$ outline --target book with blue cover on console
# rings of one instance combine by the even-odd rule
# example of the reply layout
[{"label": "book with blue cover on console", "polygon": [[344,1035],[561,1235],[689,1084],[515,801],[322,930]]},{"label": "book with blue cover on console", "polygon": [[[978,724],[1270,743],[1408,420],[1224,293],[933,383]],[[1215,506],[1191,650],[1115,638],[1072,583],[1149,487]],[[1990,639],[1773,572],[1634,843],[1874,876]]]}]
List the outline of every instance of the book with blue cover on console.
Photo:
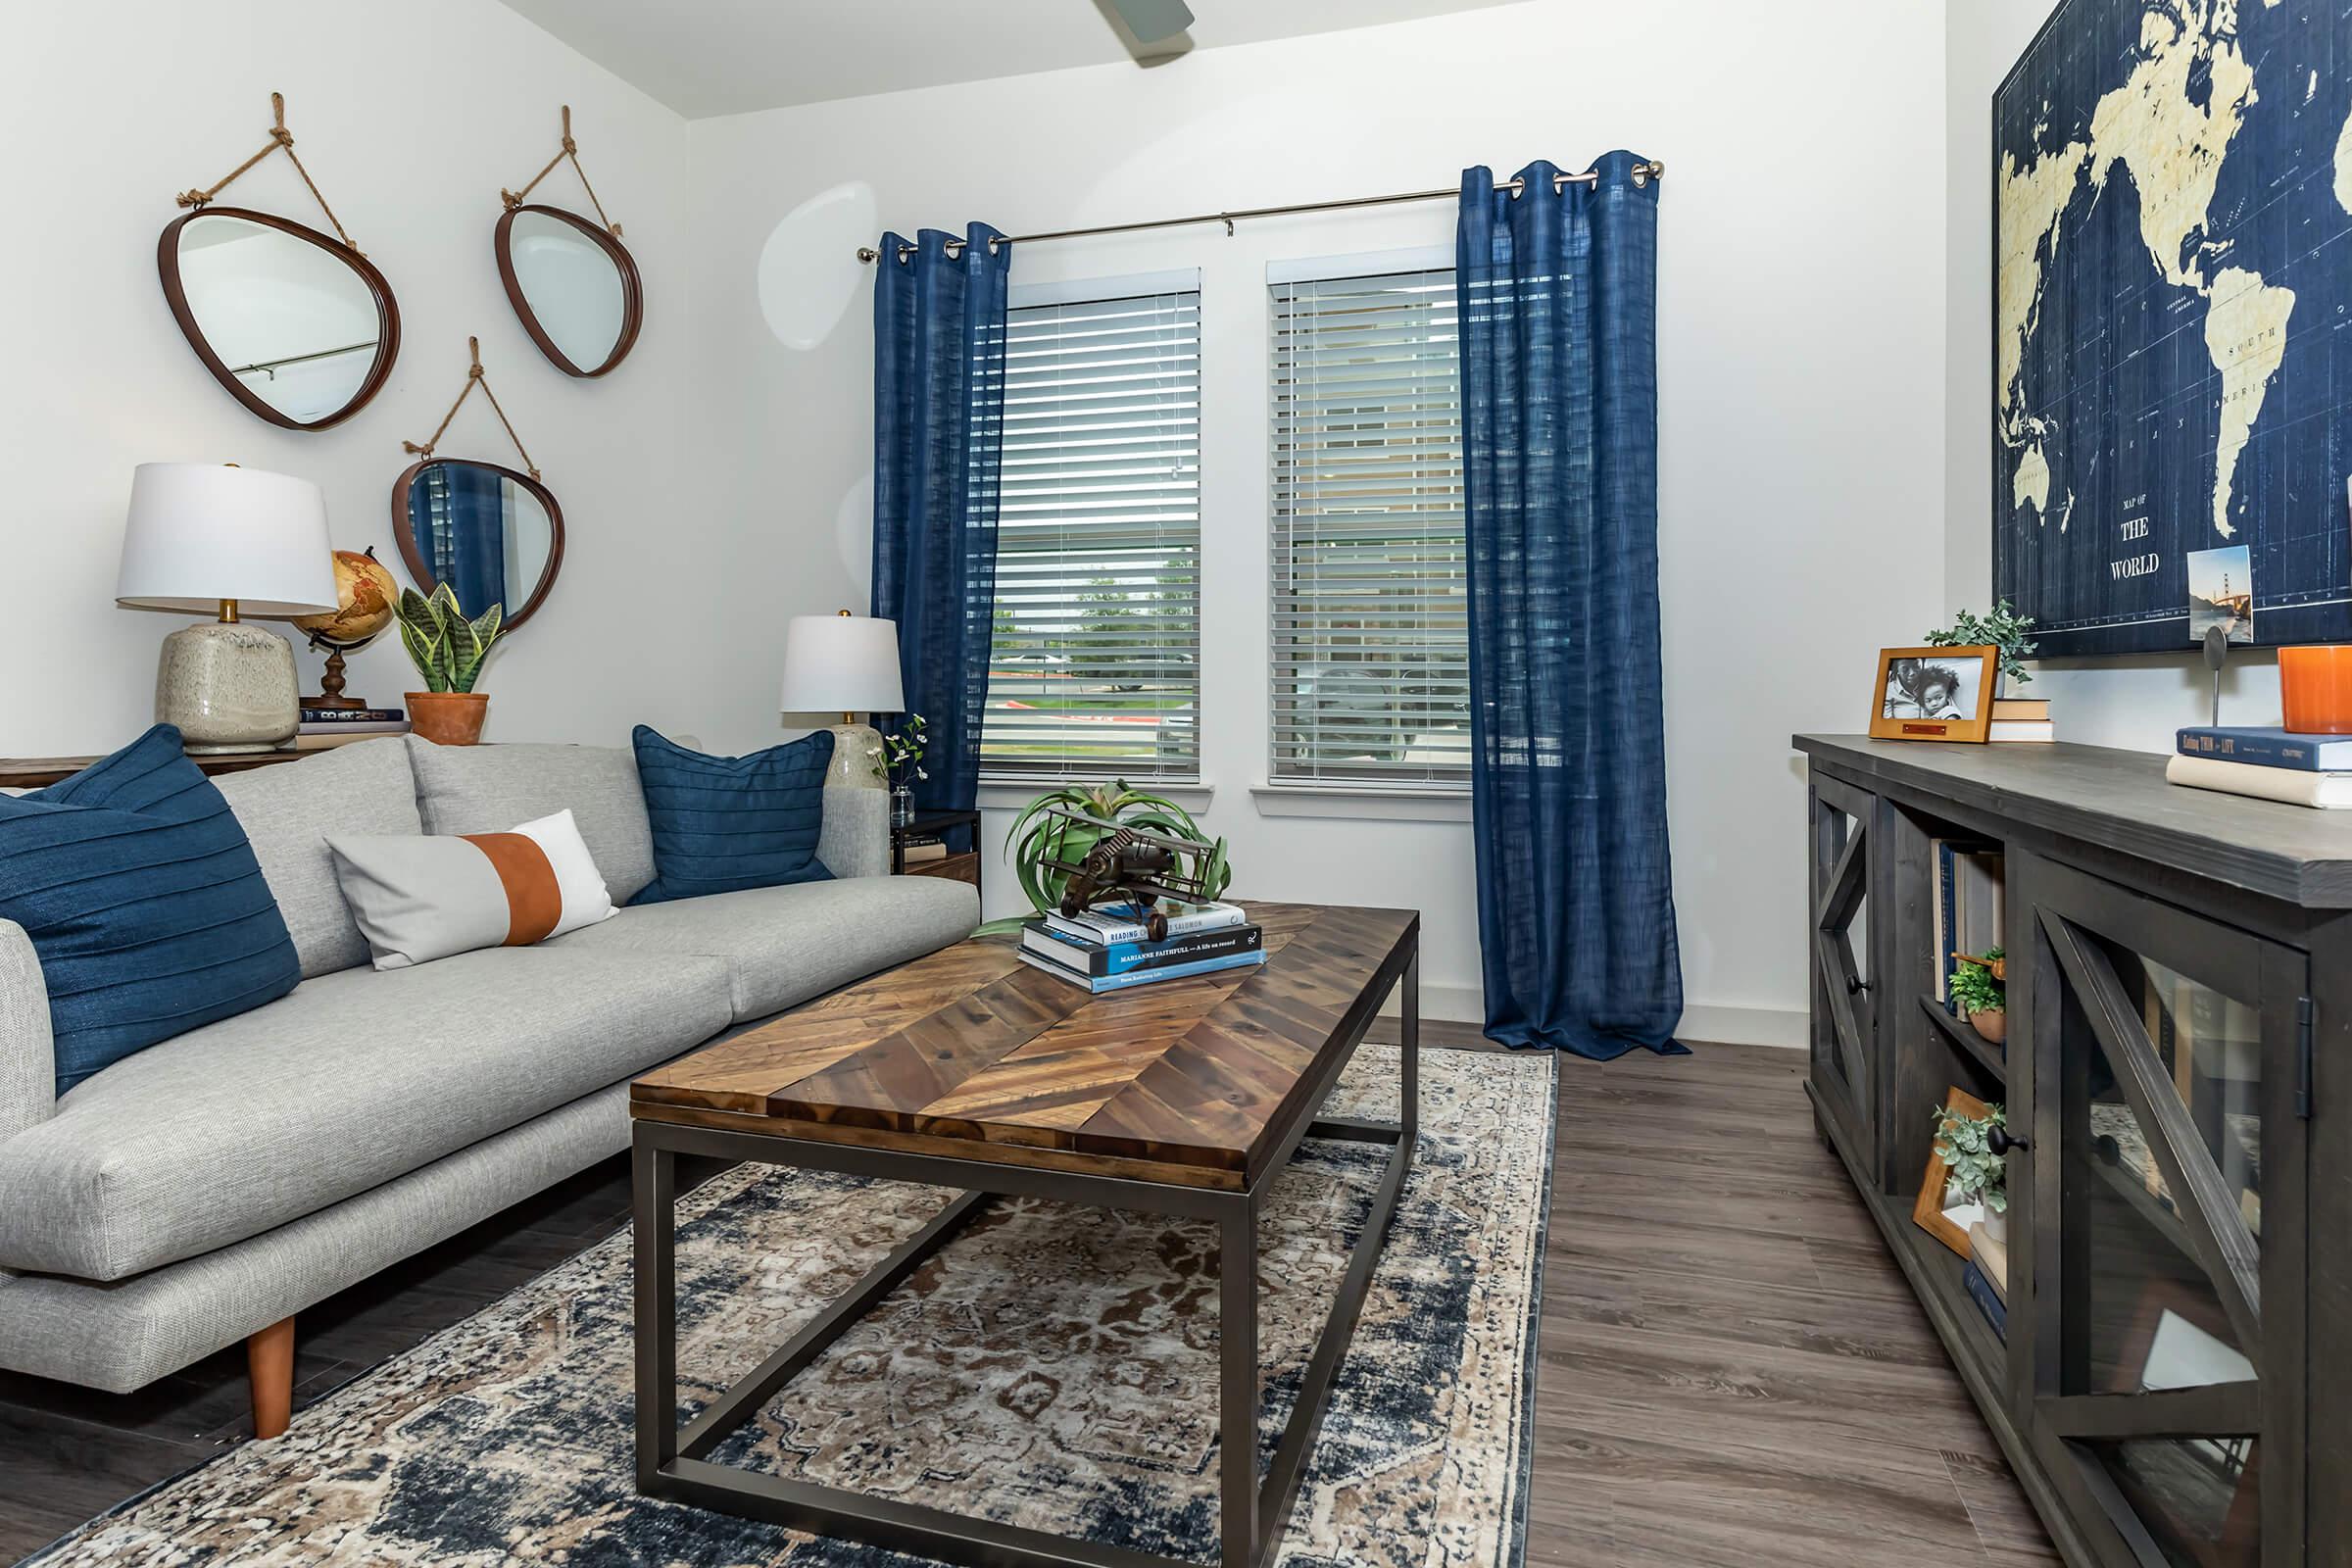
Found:
[{"label": "book with blue cover on console", "polygon": [[1159,942],[1141,941],[1104,944],[1081,938],[1040,919],[1027,922],[1023,928],[1022,949],[1089,977],[1111,976],[1172,967],[1205,958],[1260,950],[1263,944],[1263,929],[1250,923],[1172,936]]},{"label": "book with blue cover on console", "polygon": [[2352,771],[2352,736],[2301,733],[2276,727],[2230,726],[2185,726],[2177,731],[2178,754],[2250,764],[2312,771]]},{"label": "book with blue cover on console", "polygon": [[[1071,917],[1051,910],[1044,915],[1045,924],[1085,940],[1106,944],[1140,942],[1149,938],[1145,923],[1127,904],[1108,904],[1083,909]],[[1196,903],[1162,899],[1156,906],[1165,917],[1168,939],[1196,932],[1245,924],[1248,915],[1239,906],[1221,902]]]},{"label": "book with blue cover on console", "polygon": [[1179,964],[1163,968],[1138,970],[1123,974],[1091,977],[1023,949],[1018,956],[1022,961],[1069,984],[1085,988],[1098,995],[1189,976],[1212,973],[1263,963],[1265,956],[1261,948]]}]

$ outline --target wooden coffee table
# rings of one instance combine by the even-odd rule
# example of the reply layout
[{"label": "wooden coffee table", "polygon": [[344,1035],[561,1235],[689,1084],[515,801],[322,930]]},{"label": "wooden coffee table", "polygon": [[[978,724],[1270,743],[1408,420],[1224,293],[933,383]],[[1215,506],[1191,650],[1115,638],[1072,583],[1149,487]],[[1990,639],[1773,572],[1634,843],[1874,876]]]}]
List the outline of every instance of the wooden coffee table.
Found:
[{"label": "wooden coffee table", "polygon": [[[643,1492],[914,1553],[994,1568],[1170,1568],[1179,1560],[714,1463],[706,1456],[952,1236],[996,1193],[1206,1219],[1220,1227],[1220,1526],[1223,1568],[1249,1568],[1269,1558],[1280,1538],[1412,1157],[1417,1111],[1418,917],[1414,911],[1252,904],[1270,956],[1260,967],[1163,982],[1099,998],[1020,963],[1010,938],[975,938],[844,990],[647,1075],[633,1083],[638,1485]],[[684,1152],[956,1188],[961,1196],[682,1430],[677,1426],[673,1163]],[[1266,1476],[1257,1476],[1258,1367],[1255,1223],[1269,1184],[1307,1136],[1392,1144],[1393,1152]],[[1386,995],[1402,986],[1401,1109],[1395,1124],[1318,1114]]]}]

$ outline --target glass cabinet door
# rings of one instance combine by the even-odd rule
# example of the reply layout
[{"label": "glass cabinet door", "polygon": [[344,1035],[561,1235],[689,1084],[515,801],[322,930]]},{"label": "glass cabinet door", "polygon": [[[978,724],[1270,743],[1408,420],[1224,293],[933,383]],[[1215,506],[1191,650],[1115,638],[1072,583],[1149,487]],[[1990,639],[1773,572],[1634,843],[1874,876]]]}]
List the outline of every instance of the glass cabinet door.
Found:
[{"label": "glass cabinet door", "polygon": [[2037,860],[2014,889],[2032,900],[2030,1153],[2033,1227],[2029,1329],[2033,1432],[2056,1480],[2115,1526],[2117,1560],[2158,1568],[2238,1568],[2297,1561],[2300,1428],[2298,1315],[2302,1265],[2297,1246],[2264,1247],[2266,1201],[2280,1221],[2294,1221],[2302,1196],[2303,1128],[2294,1100],[2305,967],[2298,953]]},{"label": "glass cabinet door", "polygon": [[1809,934],[1814,993],[1813,1081],[1853,1152],[1867,1170],[1873,1166],[1872,1116],[1876,1023],[1870,937],[1870,890],[1874,886],[1872,819],[1876,797],[1832,778],[1817,777],[1811,789],[1809,841],[1811,904]]}]

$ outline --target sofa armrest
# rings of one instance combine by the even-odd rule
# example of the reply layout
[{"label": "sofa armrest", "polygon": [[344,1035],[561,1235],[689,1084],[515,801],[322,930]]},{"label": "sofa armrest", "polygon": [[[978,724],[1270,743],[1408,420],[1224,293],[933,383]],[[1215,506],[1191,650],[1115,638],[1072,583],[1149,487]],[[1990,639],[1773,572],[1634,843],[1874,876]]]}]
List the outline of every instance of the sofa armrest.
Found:
[{"label": "sofa armrest", "polygon": [[5,1139],[51,1117],[55,1102],[55,1068],[49,1003],[38,959],[28,936],[19,924],[0,918],[0,1139]]},{"label": "sofa armrest", "polygon": [[828,785],[822,792],[822,817],[816,857],[834,877],[843,879],[890,874],[891,864],[889,830],[890,792],[877,787]]}]

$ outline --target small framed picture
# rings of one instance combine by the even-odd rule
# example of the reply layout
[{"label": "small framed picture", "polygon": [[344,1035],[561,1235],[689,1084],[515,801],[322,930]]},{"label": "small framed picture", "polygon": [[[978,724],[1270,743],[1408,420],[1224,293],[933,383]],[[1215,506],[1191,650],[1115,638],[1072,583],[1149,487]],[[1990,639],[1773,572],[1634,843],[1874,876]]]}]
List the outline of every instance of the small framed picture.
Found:
[{"label": "small framed picture", "polygon": [[[1986,1217],[1982,1203],[1951,1204],[1946,1194],[1950,1170],[1933,1144],[1913,1212],[1914,1222],[1963,1258],[1971,1256],[1970,1225]],[[1988,1104],[1957,1087],[1949,1087],[1944,1104],[1947,1111],[1981,1121],[1989,1114]]]},{"label": "small framed picture", "polygon": [[1880,651],[1869,732],[1873,738],[1984,743],[1987,738],[1997,672],[1997,649],[1987,646],[1890,648]]}]

